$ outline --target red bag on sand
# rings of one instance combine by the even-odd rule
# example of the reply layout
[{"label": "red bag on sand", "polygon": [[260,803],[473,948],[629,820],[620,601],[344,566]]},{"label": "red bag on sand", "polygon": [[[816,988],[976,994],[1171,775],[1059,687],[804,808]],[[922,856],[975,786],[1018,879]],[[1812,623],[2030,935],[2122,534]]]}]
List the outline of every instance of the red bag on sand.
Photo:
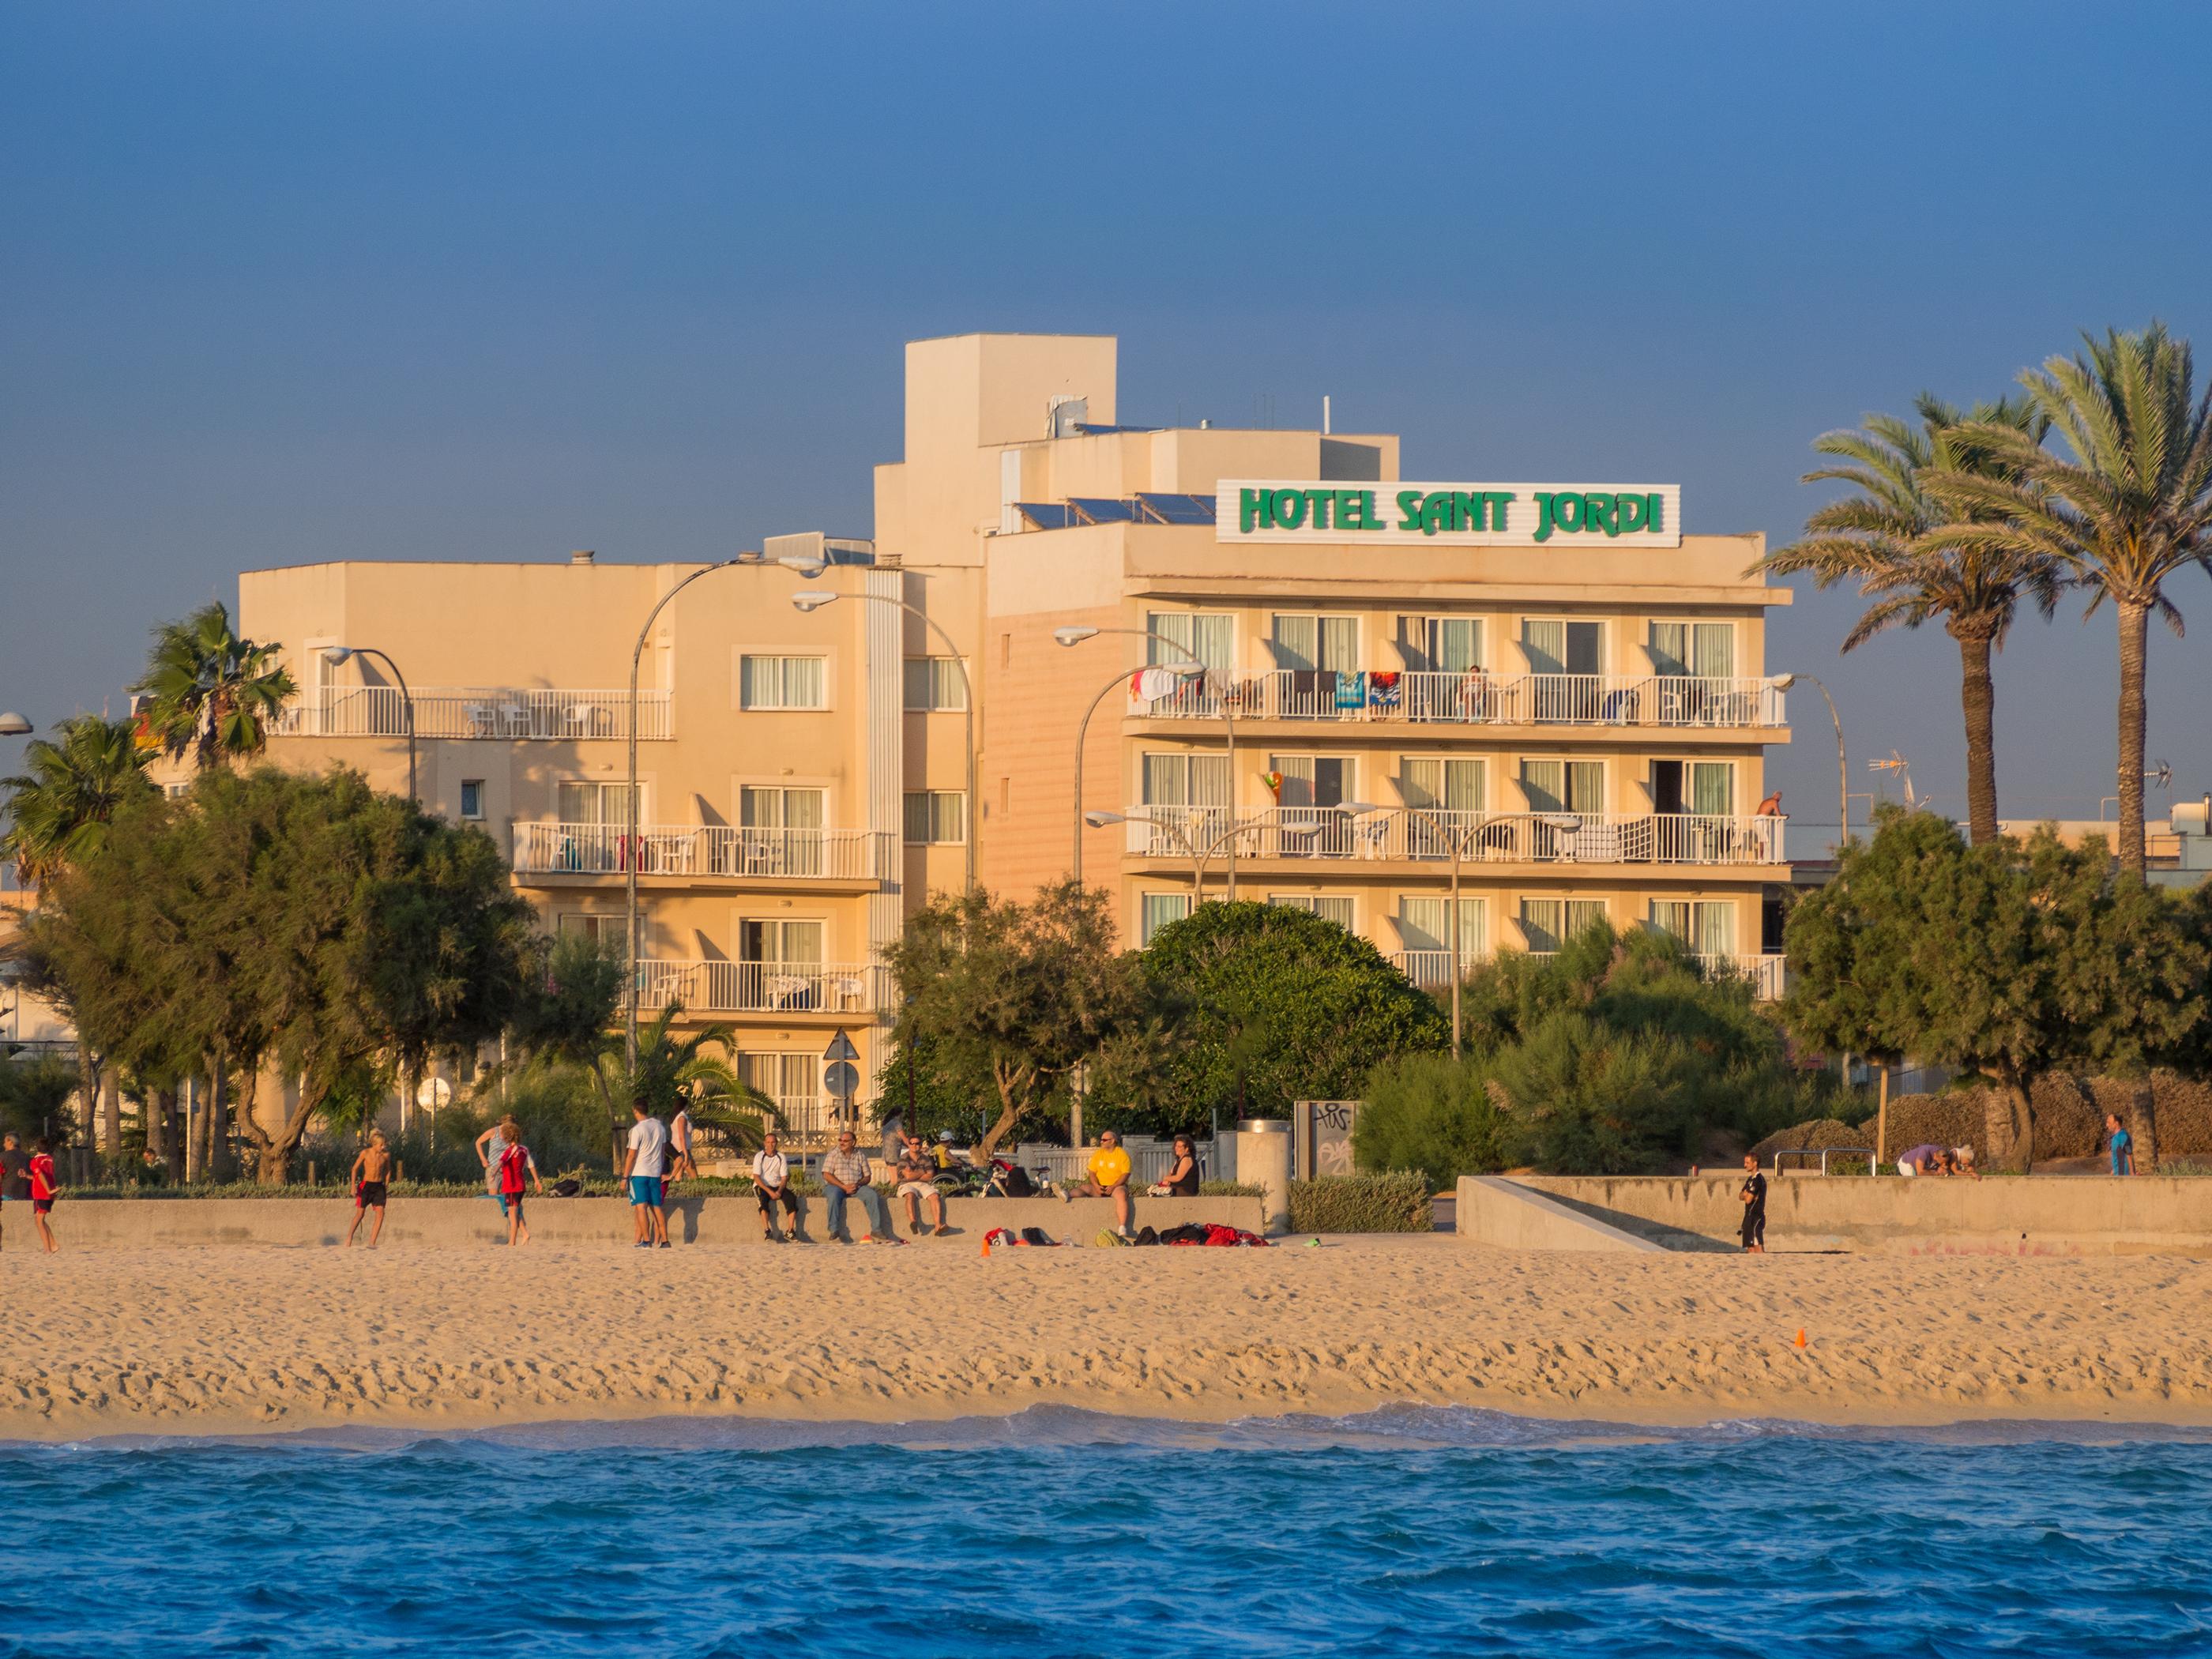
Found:
[{"label": "red bag on sand", "polygon": [[1240,1241],[1237,1230],[1216,1223],[1204,1223],[1206,1235],[1204,1243],[1209,1246],[1233,1246]]}]

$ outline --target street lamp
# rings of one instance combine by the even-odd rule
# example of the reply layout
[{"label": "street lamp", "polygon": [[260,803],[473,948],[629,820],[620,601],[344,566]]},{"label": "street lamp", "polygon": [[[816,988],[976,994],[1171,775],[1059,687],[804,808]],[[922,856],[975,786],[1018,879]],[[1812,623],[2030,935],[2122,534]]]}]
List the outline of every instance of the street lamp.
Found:
[{"label": "street lamp", "polygon": [[395,661],[387,653],[377,648],[336,645],[325,647],[320,655],[333,665],[341,665],[353,656],[373,657],[381,661],[392,673],[401,696],[408,749],[408,791],[410,802],[417,802],[416,733],[414,703],[405,681]]},{"label": "street lamp", "polygon": [[[1404,779],[1395,775],[1388,779],[1407,812],[1423,821],[1443,836],[1450,848],[1451,861],[1449,884],[1449,930],[1451,981],[1452,1051],[1455,1058],[1462,1051],[1462,872],[1466,845],[1466,831],[1439,818],[1431,811],[1411,801]],[[1571,818],[1571,827],[1579,828],[1580,818]]]},{"label": "street lamp", "polygon": [[[1094,697],[1079,725],[1073,775],[1073,803],[1076,823],[1073,838],[1072,878],[1079,885],[1082,880],[1083,842],[1081,826],[1085,816],[1081,806],[1088,723],[1107,696],[1127,685],[1129,675],[1121,672],[1107,683]],[[1176,666],[1172,671],[1188,678],[1194,673],[1201,676],[1205,671],[1203,662],[1194,656],[1188,658],[1188,666]],[[1074,642],[1062,640],[1063,644]]]},{"label": "street lamp", "polygon": [[[1159,641],[1187,660],[1205,666],[1191,650],[1154,629],[1133,628],[1104,628],[1073,623],[1054,629],[1054,641],[1068,648],[1103,634],[1129,635]],[[1225,731],[1230,794],[1228,807],[1233,818],[1237,808],[1236,753],[1234,721],[1230,705],[1230,697],[1224,693],[1221,706]],[[1236,900],[1236,872],[1235,843],[1231,841],[1226,864],[1226,895],[1231,902]],[[1076,796],[1079,810],[1083,755],[1080,736],[1076,759]],[[1080,879],[1080,832],[1076,837],[1075,874]],[[1084,722],[1086,728],[1090,714],[1087,711]],[[1098,700],[1094,698],[1093,712]]]},{"label": "street lamp", "polygon": [[0,712],[0,737],[20,737],[30,734],[34,729],[31,721],[21,714],[11,711]]},{"label": "street lamp", "polygon": [[1828,689],[1820,678],[1809,674],[1785,672],[1771,678],[1770,684],[1778,690],[1785,690],[1801,679],[1810,683],[1820,690],[1831,714],[1837,738],[1839,781],[1839,831],[1836,851],[1840,858],[1844,843],[1848,840],[1848,771],[1844,733],[1836,706]]},{"label": "street lamp", "polygon": [[[628,986],[625,999],[625,1060],[633,1073],[635,1068],[639,983],[640,912],[637,880],[641,844],[641,808],[638,769],[638,691],[642,653],[656,618],[679,592],[694,581],[714,572],[761,562],[757,558],[735,557],[703,566],[678,580],[654,605],[641,624],[635,643],[628,686],[627,709],[627,775],[624,828],[629,842],[626,858],[626,963]],[[792,557],[780,562],[808,575],[818,574],[825,562]]]},{"label": "street lamp", "polygon": [[866,592],[848,596],[825,589],[803,589],[791,595],[793,607],[806,614],[847,596],[890,605],[920,619],[945,647],[959,672],[963,685],[966,770],[966,823],[964,826],[965,890],[971,894],[976,890],[976,844],[979,835],[977,764],[974,738],[976,697],[964,656],[938,623],[922,609],[891,595]]}]

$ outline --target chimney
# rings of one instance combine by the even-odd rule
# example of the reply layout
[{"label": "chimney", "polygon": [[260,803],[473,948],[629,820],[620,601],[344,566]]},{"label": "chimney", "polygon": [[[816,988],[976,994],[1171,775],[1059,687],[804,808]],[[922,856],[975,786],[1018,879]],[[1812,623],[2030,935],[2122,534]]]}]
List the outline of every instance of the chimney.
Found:
[{"label": "chimney", "polygon": [[595,551],[589,550],[577,550],[571,552],[570,560],[571,565],[582,566],[592,566],[595,560]]}]

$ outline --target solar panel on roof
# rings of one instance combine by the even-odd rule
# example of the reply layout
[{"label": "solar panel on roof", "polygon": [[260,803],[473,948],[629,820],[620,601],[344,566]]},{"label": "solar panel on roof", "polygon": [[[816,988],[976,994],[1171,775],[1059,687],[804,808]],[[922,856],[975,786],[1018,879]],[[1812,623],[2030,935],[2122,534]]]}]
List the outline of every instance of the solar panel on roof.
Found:
[{"label": "solar panel on roof", "polygon": [[1068,505],[1077,514],[1079,522],[1092,524],[1133,521],[1138,516],[1134,503],[1122,500],[1105,498],[1070,498]]},{"label": "solar panel on roof", "polygon": [[1212,523],[1215,517],[1213,500],[1185,494],[1140,493],[1134,498],[1147,519],[1158,523],[1172,525],[1202,525]]},{"label": "solar panel on roof", "polygon": [[1035,530],[1047,530],[1067,527],[1079,522],[1069,507],[1064,504],[1050,503],[1016,503],[1017,509]]}]

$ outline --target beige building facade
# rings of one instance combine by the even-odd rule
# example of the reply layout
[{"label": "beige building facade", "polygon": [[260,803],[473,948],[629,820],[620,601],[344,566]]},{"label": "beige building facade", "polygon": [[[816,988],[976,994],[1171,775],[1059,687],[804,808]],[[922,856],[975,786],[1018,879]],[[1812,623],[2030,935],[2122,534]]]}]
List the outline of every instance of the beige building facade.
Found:
[{"label": "beige building facade", "polygon": [[[871,1097],[895,995],[878,954],[927,892],[959,886],[970,837],[985,886],[1021,895],[1070,871],[1113,890],[1130,944],[1189,909],[1197,889],[1314,908],[1370,939],[1422,984],[1449,983],[1453,868],[1457,866],[1461,956],[1552,945],[1591,918],[1668,929],[1779,988],[1770,913],[1787,878],[1783,819],[1760,811],[1765,748],[1790,736],[1765,655],[1765,611],[1789,594],[1745,579],[1761,538],[1680,534],[1672,487],[1404,486],[1395,435],[1148,426],[1121,421],[1112,337],[976,335],[908,346],[903,459],[877,469],[873,542],[785,536],[732,565],[346,562],[244,574],[240,632],[279,641],[303,692],[270,746],[281,765],[357,767],[383,788],[405,789],[409,707],[425,805],[495,835],[550,928],[622,935],[631,866],[641,896],[641,994],[735,1027],[745,1070],[804,1128],[823,1125],[822,1051],[841,1028],[859,1048]],[[625,817],[629,675],[639,635],[639,823]],[[966,798],[971,728],[978,800]]]}]

